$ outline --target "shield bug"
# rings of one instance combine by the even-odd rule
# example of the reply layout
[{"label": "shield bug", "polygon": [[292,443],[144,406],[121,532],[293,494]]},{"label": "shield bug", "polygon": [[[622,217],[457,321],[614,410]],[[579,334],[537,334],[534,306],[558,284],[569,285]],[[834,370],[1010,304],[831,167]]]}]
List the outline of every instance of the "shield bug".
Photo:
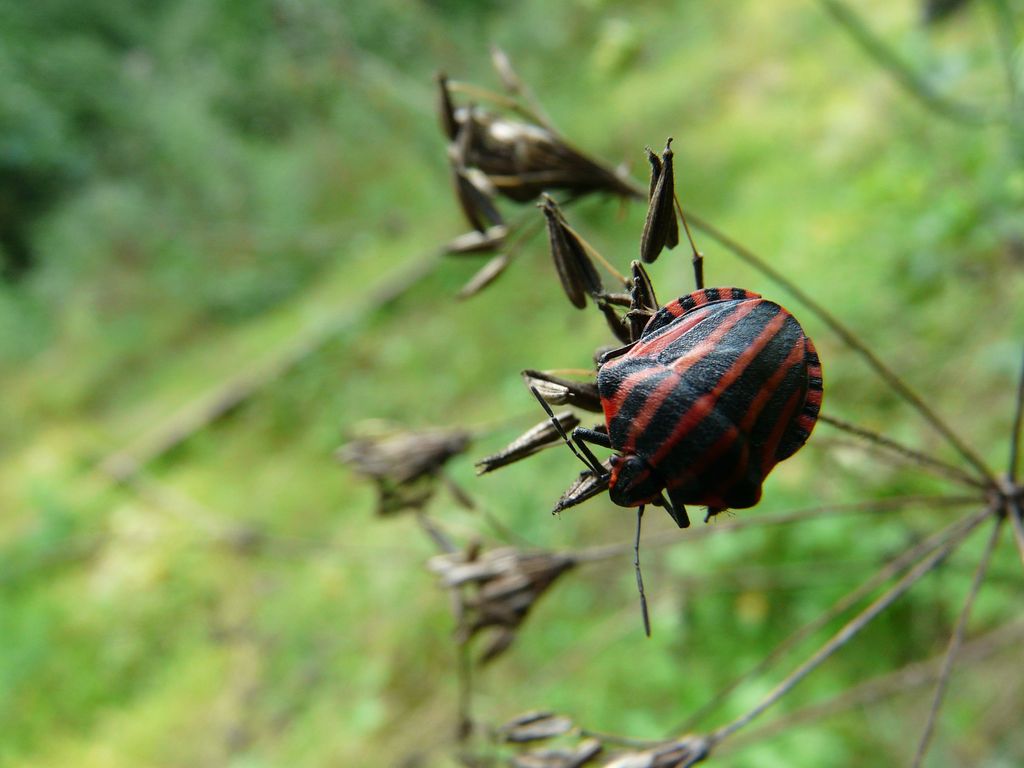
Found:
[{"label": "shield bug", "polygon": [[685,504],[707,505],[709,517],[728,508],[748,508],[759,502],[763,481],[776,464],[796,452],[806,441],[818,417],[822,396],[822,369],[814,345],[794,317],[781,306],[739,287],[702,289],[667,304],[652,316],[637,341],[603,356],[596,378],[605,420],[604,429],[573,429],[572,440],[594,459],[585,442],[614,450],[607,479],[611,501],[628,508],[652,504],[664,505],[681,528],[690,525]]}]

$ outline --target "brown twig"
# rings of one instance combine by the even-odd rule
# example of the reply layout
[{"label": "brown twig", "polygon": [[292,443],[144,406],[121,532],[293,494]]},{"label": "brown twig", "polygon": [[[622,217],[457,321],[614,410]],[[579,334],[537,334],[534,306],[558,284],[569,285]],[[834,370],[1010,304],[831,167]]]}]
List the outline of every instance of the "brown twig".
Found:
[{"label": "brown twig", "polygon": [[1011,485],[1015,483],[1019,469],[1019,459],[1021,444],[1022,427],[1024,427],[1024,363],[1022,368],[1017,387],[1013,421],[1010,442],[1010,453],[1007,474]]},{"label": "brown twig", "polygon": [[893,586],[847,623],[815,653],[782,681],[757,704],[741,716],[715,730],[708,737],[711,747],[715,747],[751,722],[785,696],[809,674],[867,626],[876,617],[936,567],[958,547],[975,528],[992,515],[992,510],[988,508],[963,521],[963,528],[959,531],[938,550],[920,562]]},{"label": "brown twig", "polygon": [[1007,512],[1011,519],[1011,525],[1017,547],[1023,564],[1024,564],[1024,506],[1019,498],[1015,498],[1009,501]]},{"label": "brown twig", "polygon": [[978,563],[971,586],[966,597],[948,646],[940,671],[933,699],[926,724],[917,748],[912,764],[913,768],[919,768],[923,761],[931,741],[956,657],[962,645],[967,623],[984,579],[1005,520],[1004,516],[997,516],[982,556]]},{"label": "brown twig", "polygon": [[[798,724],[810,722],[855,708],[875,703],[936,681],[943,661],[943,654],[907,665],[900,669],[858,684],[826,700],[808,705],[788,713],[768,723],[751,729],[722,747],[722,752],[735,751],[786,732]],[[1024,635],[1024,624],[1016,622],[995,629],[965,644],[959,655],[961,663],[976,663],[989,658],[1000,651],[1017,644]]]},{"label": "brown twig", "polygon": [[868,55],[887,71],[902,88],[934,113],[961,124],[974,127],[982,127],[1006,116],[956,101],[941,93],[906,62],[888,45],[873,33],[862,19],[845,3],[838,0],[819,0],[823,7],[846,31]]},{"label": "brown twig", "polygon": [[980,489],[987,489],[986,484],[954,465],[948,463],[866,428],[858,426],[846,421],[827,414],[819,414],[819,421],[840,430],[856,436],[886,450],[896,453],[913,462],[933,469],[943,476]]},{"label": "brown twig", "polygon": [[958,534],[964,526],[963,521],[959,521],[920,541],[889,562],[862,584],[836,601],[830,608],[794,632],[771,651],[756,665],[734,679],[672,731],[673,734],[689,732],[709,713],[719,706],[727,697],[743,683],[768,669],[788,651],[869,595],[873,591],[920,558],[926,556]]},{"label": "brown twig", "polygon": [[942,418],[862,341],[818,302],[797,285],[768,264],[765,260],[709,222],[691,211],[688,215],[691,223],[743,261],[753,267],[792,295],[823,322],[848,346],[863,358],[880,378],[917,410],[922,417],[954,447],[961,456],[976,469],[980,477],[986,479],[988,487],[995,487],[997,483],[985,463],[946,423]]},{"label": "brown twig", "polygon": [[[820,505],[786,512],[752,516],[727,522],[719,522],[700,528],[690,528],[681,536],[669,537],[653,533],[650,538],[644,538],[643,545],[648,548],[662,548],[675,546],[706,537],[779,525],[810,522],[838,514],[886,512],[918,504],[936,506],[953,507],[979,503],[982,499],[976,496],[936,495],[908,495],[881,499]],[[588,547],[573,554],[579,563],[606,560],[632,552],[632,543],[622,542]]]}]

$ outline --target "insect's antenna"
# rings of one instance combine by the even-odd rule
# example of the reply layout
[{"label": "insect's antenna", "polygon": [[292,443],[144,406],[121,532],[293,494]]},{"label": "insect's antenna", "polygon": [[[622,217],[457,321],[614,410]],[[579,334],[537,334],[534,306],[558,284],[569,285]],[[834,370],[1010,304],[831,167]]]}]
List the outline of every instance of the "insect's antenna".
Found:
[{"label": "insect's antenna", "polygon": [[548,404],[542,397],[534,386],[530,386],[530,390],[545,411],[548,416],[550,421],[565,443],[577,458],[587,466],[590,471],[594,473],[596,477],[602,477],[606,474],[604,469],[600,464],[592,453],[588,451],[590,455],[586,457],[581,453],[573,443],[556,417]]},{"label": "insect's antenna", "polygon": [[639,593],[641,610],[645,634],[650,637],[651,631],[647,601],[645,594],[639,558],[639,553],[641,530],[641,525],[645,507],[644,505],[638,506],[636,532],[634,546],[634,564],[638,591]]}]

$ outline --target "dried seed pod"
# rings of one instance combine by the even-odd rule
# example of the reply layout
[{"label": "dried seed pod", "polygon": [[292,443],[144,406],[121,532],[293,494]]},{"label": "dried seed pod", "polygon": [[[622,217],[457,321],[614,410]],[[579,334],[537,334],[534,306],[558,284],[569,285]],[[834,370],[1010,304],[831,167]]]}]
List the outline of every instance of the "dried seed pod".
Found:
[{"label": "dried seed pod", "polygon": [[504,741],[514,743],[523,743],[548,739],[565,734],[573,729],[574,723],[570,718],[546,711],[527,713],[505,723],[498,727],[497,734]]},{"label": "dried seed pod", "polygon": [[596,739],[585,739],[576,748],[548,749],[538,749],[515,756],[509,760],[509,765],[513,768],[580,768],[590,763],[599,755],[603,748],[602,744]]},{"label": "dried seed pod", "polygon": [[591,471],[582,472],[562,495],[551,512],[555,514],[581,503],[600,494],[608,489],[611,470],[611,463],[609,459],[600,464],[604,471],[602,476],[597,476]]},{"label": "dried seed pod", "polygon": [[641,239],[641,260],[646,263],[654,262],[664,248],[673,249],[679,242],[679,231],[674,204],[674,184],[673,153],[671,149],[672,138],[669,138],[659,161],[649,147],[646,151],[652,167],[652,179],[649,205]]},{"label": "dried seed pod", "polygon": [[406,509],[421,509],[432,496],[444,465],[452,458],[464,452],[470,444],[470,433],[459,429],[434,429],[421,431],[389,431],[355,439],[338,449],[335,455],[338,460],[352,465],[357,472],[373,480],[379,491],[378,514],[387,515]]},{"label": "dried seed pod", "polygon": [[465,299],[475,295],[496,280],[507,268],[511,260],[508,254],[503,253],[495,256],[482,266],[474,275],[459,291],[457,295],[458,299]]},{"label": "dried seed pod", "polygon": [[443,73],[439,72],[436,76],[438,88],[438,111],[443,133],[450,140],[454,140],[458,133],[458,124],[455,117],[455,111],[448,85],[448,77]]},{"label": "dried seed pod", "polygon": [[592,381],[579,381],[563,378],[544,372],[531,369],[527,369],[521,373],[528,388],[534,388],[547,403],[554,405],[568,405],[577,407],[596,413],[602,412],[601,404],[596,382]]},{"label": "dried seed pod", "polygon": [[610,762],[605,764],[605,768],[688,768],[703,761],[710,755],[711,746],[705,737],[687,737],[680,740],[666,743],[647,750],[622,754]]},{"label": "dried seed pod", "polygon": [[[478,474],[484,474],[532,455],[544,449],[560,443],[561,437],[550,420],[545,420],[518,437],[504,449],[481,460],[476,463]],[[565,432],[569,432],[581,422],[573,413],[566,411],[555,416]]]},{"label": "dried seed pod", "polygon": [[634,260],[631,263],[631,290],[630,295],[631,309],[645,309],[653,311],[657,311],[660,307],[657,300],[652,282],[641,262]]},{"label": "dried seed pod", "polygon": [[478,232],[485,233],[491,228],[504,225],[502,217],[496,207],[488,190],[489,182],[486,177],[473,169],[464,169],[453,160],[453,178],[458,201],[469,224]]},{"label": "dried seed pod", "polygon": [[442,585],[454,591],[457,622],[456,639],[461,643],[467,643],[482,630],[491,629],[494,637],[479,659],[484,662],[494,659],[510,646],[519,627],[536,601],[558,577],[575,565],[573,556],[541,551],[524,551],[510,547],[481,552],[450,553],[434,557],[428,563],[428,567],[440,576]]},{"label": "dried seed pod", "polygon": [[602,297],[597,300],[598,307],[604,315],[607,325],[617,339],[625,344],[634,340],[633,333],[631,325],[626,316],[620,316],[605,298]]},{"label": "dried seed pod", "polygon": [[572,304],[581,309],[585,307],[587,294],[594,296],[603,292],[603,286],[598,273],[584,247],[576,234],[567,224],[554,200],[545,194],[540,205],[546,220],[551,252],[563,289]]},{"label": "dried seed pod", "polygon": [[501,247],[504,243],[509,231],[506,225],[496,225],[488,228],[484,231],[473,230],[458,236],[449,241],[442,249],[447,254],[472,254],[492,252]]}]

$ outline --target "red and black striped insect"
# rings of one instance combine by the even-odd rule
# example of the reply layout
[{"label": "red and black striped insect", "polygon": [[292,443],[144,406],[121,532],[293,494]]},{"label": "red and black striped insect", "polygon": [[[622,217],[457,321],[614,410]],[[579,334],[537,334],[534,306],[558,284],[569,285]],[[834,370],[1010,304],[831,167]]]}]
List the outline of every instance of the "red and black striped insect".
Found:
[{"label": "red and black striped insect", "polygon": [[790,312],[755,293],[739,288],[705,288],[666,304],[652,316],[637,341],[603,356],[598,373],[598,388],[606,422],[604,430],[576,428],[571,435],[596,473],[603,470],[585,442],[613,449],[607,483],[611,501],[626,508],[655,504],[664,505],[680,528],[690,525],[685,504],[707,505],[709,517],[728,508],[748,508],[759,502],[763,482],[775,464],[792,455],[805,443],[817,420],[822,398],[822,369],[814,346]]}]

